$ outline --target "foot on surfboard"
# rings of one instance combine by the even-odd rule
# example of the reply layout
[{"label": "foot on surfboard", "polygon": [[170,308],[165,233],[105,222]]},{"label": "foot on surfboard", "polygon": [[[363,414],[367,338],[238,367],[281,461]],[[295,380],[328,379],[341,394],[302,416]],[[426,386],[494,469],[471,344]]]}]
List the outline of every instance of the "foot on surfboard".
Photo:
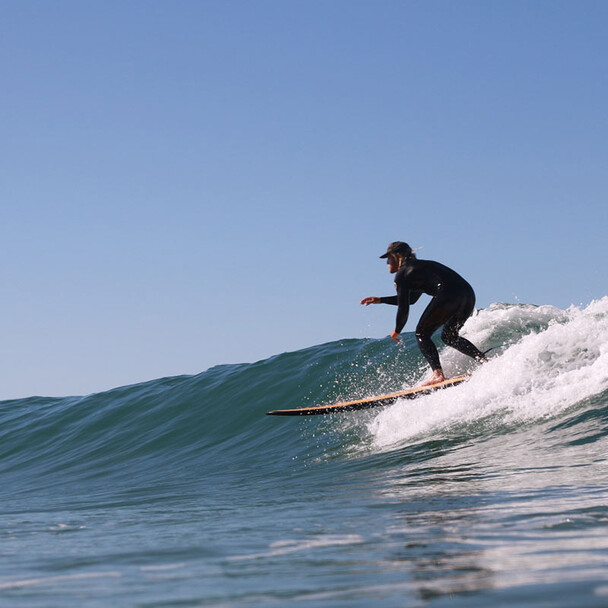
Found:
[{"label": "foot on surfboard", "polygon": [[437,370],[433,372],[433,376],[429,380],[422,383],[417,386],[421,387],[431,386],[444,381],[447,379],[441,370]]}]

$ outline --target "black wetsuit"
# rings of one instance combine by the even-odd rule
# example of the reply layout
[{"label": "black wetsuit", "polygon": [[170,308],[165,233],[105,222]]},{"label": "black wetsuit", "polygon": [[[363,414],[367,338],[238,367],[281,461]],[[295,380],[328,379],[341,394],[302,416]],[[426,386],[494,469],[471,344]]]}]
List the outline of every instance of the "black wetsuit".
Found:
[{"label": "black wetsuit", "polygon": [[430,338],[436,330],[443,326],[441,337],[444,343],[469,356],[481,361],[485,360],[485,355],[469,341],[459,335],[459,331],[474,311],[475,301],[475,294],[469,283],[453,270],[437,262],[417,259],[413,255],[406,259],[396,274],[395,281],[398,296],[382,297],[381,302],[398,306],[395,331],[400,334],[409,316],[409,306],[417,301],[423,293],[431,295],[432,299],[419,321],[415,334],[421,351],[433,370],[441,369],[438,350]]}]

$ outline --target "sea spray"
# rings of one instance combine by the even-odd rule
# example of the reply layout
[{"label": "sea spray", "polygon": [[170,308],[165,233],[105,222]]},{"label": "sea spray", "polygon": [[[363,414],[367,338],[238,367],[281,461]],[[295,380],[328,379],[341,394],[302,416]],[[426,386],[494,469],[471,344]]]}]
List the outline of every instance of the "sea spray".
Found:
[{"label": "sea spray", "polygon": [[[501,340],[492,359],[473,373],[472,379],[464,385],[429,396],[417,402],[400,402],[378,414],[369,426],[376,445],[383,448],[431,434],[445,435],[455,425],[470,424],[471,432],[476,427],[484,432],[500,432],[507,427],[553,417],[571,408],[575,408],[586,399],[603,392],[608,386],[608,298],[593,302],[586,308],[572,307],[565,311],[549,306],[512,306],[496,305],[480,312],[465,325],[463,335],[482,346]],[[470,365],[462,355],[446,348],[442,355],[447,370],[453,371]]]}]

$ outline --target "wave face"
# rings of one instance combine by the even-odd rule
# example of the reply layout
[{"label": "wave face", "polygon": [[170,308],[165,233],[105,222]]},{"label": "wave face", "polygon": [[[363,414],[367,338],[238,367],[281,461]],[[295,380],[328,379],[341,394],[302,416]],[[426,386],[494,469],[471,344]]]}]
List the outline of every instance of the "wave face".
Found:
[{"label": "wave face", "polygon": [[[120,581],[111,587],[123,603],[152,601],[155,593],[170,603],[182,596],[162,583],[132,587],[167,567],[184,583],[189,601],[199,604],[262,605],[267,601],[307,600],[323,605],[393,605],[404,593],[413,601],[436,601],[462,593],[462,605],[475,605],[466,594],[477,593],[483,606],[493,592],[501,602],[525,587],[538,588],[539,597],[555,589],[556,605],[568,605],[568,598],[586,596],[590,605],[608,595],[601,566],[608,551],[606,532],[608,501],[604,490],[608,415],[608,296],[583,308],[495,304],[471,317],[462,333],[483,350],[492,348],[490,361],[481,368],[450,348],[440,351],[447,375],[473,371],[472,380],[460,386],[376,410],[312,418],[265,417],[265,411],[373,395],[412,386],[429,375],[410,333],[398,347],[389,339],[347,339],[279,355],[257,363],[219,366],[194,376],[165,378],[82,397],[22,399],[0,402],[0,470],[5,532],[23,558],[21,568],[0,568],[0,589],[9,602],[30,586],[65,606],[78,605],[82,585],[110,575]],[[81,530],[87,535],[89,567],[82,567],[80,541],[64,544],[76,557],[52,569],[24,539],[34,526],[38,533]],[[526,552],[541,555],[568,551],[571,558],[549,567],[542,556],[533,566],[525,560]],[[105,529],[96,519],[101,508],[111,521],[138,519],[137,528]],[[431,560],[433,550],[447,560],[436,574],[428,561],[428,579],[420,575],[423,560]],[[296,559],[305,575],[271,583]],[[509,542],[509,525],[531,543],[522,551]],[[528,527],[532,522],[550,531],[535,545]],[[329,563],[321,591],[313,581],[319,573],[319,559]],[[363,577],[348,556],[375,564]],[[471,557],[465,535],[485,557],[481,565]],[[586,535],[595,559],[572,538]],[[449,519],[453,535],[437,532]],[[98,589],[99,606],[111,597]],[[430,512],[437,518],[434,524],[419,517]],[[113,532],[123,539],[110,549]],[[201,568],[216,573],[199,577]],[[175,530],[172,538],[159,530]]]}]

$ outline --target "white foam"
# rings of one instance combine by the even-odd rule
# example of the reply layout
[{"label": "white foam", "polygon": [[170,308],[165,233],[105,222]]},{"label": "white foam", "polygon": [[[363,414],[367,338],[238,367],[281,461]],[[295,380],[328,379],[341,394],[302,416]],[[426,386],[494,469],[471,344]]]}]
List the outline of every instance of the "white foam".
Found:
[{"label": "white foam", "polygon": [[0,582],[0,590],[18,589],[27,587],[54,584],[66,582],[87,580],[105,578],[120,578],[122,575],[118,572],[92,572],[78,574],[53,576],[36,578],[24,579]]},{"label": "white foam", "polygon": [[318,535],[311,538],[300,540],[285,540],[277,541],[271,544],[268,551],[260,553],[233,556],[229,559],[233,561],[252,560],[264,558],[280,556],[284,555],[312,549],[357,544],[363,542],[363,538],[355,534],[347,535]]},{"label": "white foam", "polygon": [[[381,448],[449,429],[454,424],[471,423],[492,417],[504,424],[550,417],[579,402],[608,389],[608,296],[581,308],[573,306],[566,311],[550,306],[493,305],[469,320],[461,333],[483,349],[497,344],[499,355],[477,370],[468,383],[412,401],[401,401],[380,412],[369,425],[374,444]],[[450,376],[470,367],[470,360],[452,349],[445,349],[441,354],[445,370]],[[500,346],[505,340],[511,344]]]}]

